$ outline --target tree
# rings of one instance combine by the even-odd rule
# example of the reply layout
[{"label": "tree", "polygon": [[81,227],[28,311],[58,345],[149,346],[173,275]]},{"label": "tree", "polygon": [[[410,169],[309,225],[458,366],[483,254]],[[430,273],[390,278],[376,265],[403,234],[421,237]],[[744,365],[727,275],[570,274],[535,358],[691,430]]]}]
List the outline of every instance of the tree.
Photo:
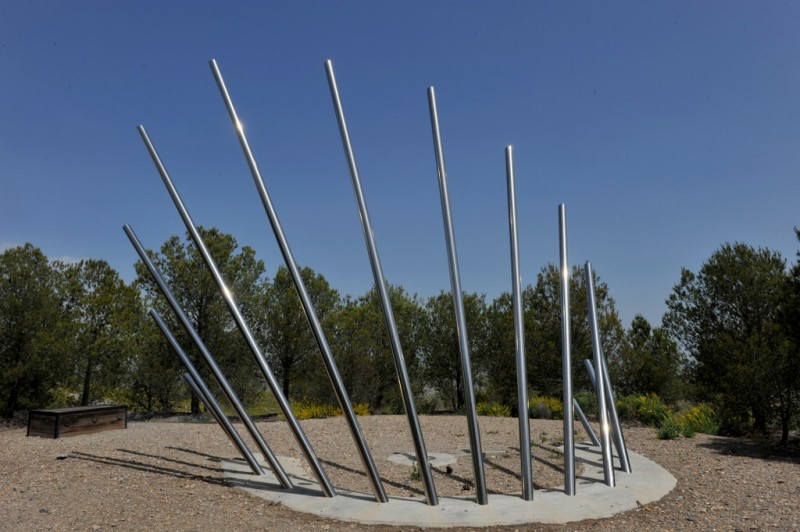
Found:
[{"label": "tree", "polygon": [[[395,364],[379,296],[374,288],[356,300],[347,300],[331,318],[331,324],[334,353],[346,388],[353,402],[368,402],[373,409],[389,413],[403,412],[404,407],[402,403]],[[413,388],[412,393],[416,396],[422,393],[422,385],[420,381],[420,355],[425,322],[425,313],[416,296],[409,296],[403,288],[389,285],[388,289],[405,362]]]},{"label": "tree", "polygon": [[[254,367],[247,363],[251,358],[219,291],[199,252],[187,234],[187,244],[182,243],[178,236],[172,236],[162,245],[159,253],[150,252],[151,258],[164,277],[166,283],[198,333],[225,373],[232,386],[243,401],[263,387]],[[263,262],[255,258],[255,251],[246,245],[239,248],[236,238],[215,228],[207,229],[200,227],[199,231],[230,290],[235,296],[245,317],[250,323],[257,311],[259,292],[263,287],[262,278],[265,268]],[[177,320],[142,263],[136,262],[137,284],[144,291],[147,303],[159,311],[174,334],[205,379],[210,374],[191,340]],[[163,368],[173,368],[173,379],[179,379],[183,371],[179,366],[165,361]],[[192,394],[191,411],[195,414],[199,412],[199,400]],[[170,350],[170,357],[177,358]],[[166,354],[167,350],[158,350]]]},{"label": "tree", "polygon": [[614,384],[619,395],[638,393],[642,394],[655,393],[668,402],[676,401],[682,394],[682,378],[681,371],[684,365],[684,361],[676,343],[670,339],[666,331],[662,328],[653,329],[648,321],[641,315],[636,315],[627,331],[618,369],[618,379]]},{"label": "tree", "polygon": [[[283,394],[288,398],[293,390],[300,390],[299,396],[306,395],[311,375],[315,372],[314,365],[324,368],[321,355],[291,276],[287,268],[282,265],[277,271],[272,283],[265,287],[263,302],[255,317],[258,333],[266,350],[270,365],[281,385]],[[321,274],[316,274],[310,267],[301,268],[300,273],[319,321],[323,322],[339,307],[339,295]]]},{"label": "tree", "polygon": [[[423,367],[426,383],[438,392],[441,398],[455,410],[461,409],[465,404],[465,392],[462,372],[460,348],[456,328],[453,300],[450,293],[442,292],[438,295],[431,297],[426,304],[427,322],[425,326]],[[465,293],[463,297],[465,317],[467,324],[467,333],[473,369],[474,385],[478,385],[475,361],[482,359],[486,344],[486,335],[487,329],[485,296]]]},{"label": "tree", "polygon": [[[787,277],[783,303],[779,317],[784,332],[786,336],[785,353],[785,365],[780,376],[782,384],[779,388],[778,402],[781,427],[782,431],[781,440],[782,445],[788,445],[789,429],[795,415],[800,389],[800,251],[796,254],[799,260],[792,266]],[[800,230],[795,228],[796,237],[800,240]]]},{"label": "tree", "polygon": [[713,253],[696,274],[684,268],[680,280],[667,300],[668,311],[664,317],[664,325],[690,358],[699,398],[718,402],[729,427],[744,423],[752,416],[752,429],[766,433],[768,421],[776,414],[774,406],[786,385],[783,378],[790,362],[785,349],[785,340],[778,325],[778,317],[786,284],[785,263],[779,253],[738,243],[726,244]]},{"label": "tree", "polygon": [[[523,293],[528,377],[529,386],[539,393],[560,397],[563,392],[560,268],[550,263],[538,273],[536,286],[527,286]],[[583,367],[583,359],[592,358],[591,337],[587,318],[588,306],[584,269],[573,266],[569,283],[570,301],[570,322],[574,386],[575,390],[590,389],[591,384]],[[608,288],[594,270],[595,295],[601,344],[609,366],[612,383],[619,377],[619,360],[624,339],[624,331]]]},{"label": "tree", "polygon": [[476,364],[486,376],[487,390],[490,400],[511,406],[513,414],[517,414],[518,406],[517,399],[516,342],[513,315],[513,304],[511,294],[506,291],[496,298],[488,307],[486,313],[487,330],[486,335],[486,346]]},{"label": "tree", "polygon": [[61,272],[65,316],[59,331],[62,342],[67,346],[70,373],[66,381],[68,388],[80,391],[80,404],[85,406],[103,397],[106,392],[118,387],[123,383],[135,352],[135,326],[142,312],[138,291],[124,283],[106,261],[88,259],[75,264],[56,263]]},{"label": "tree", "polygon": [[9,418],[16,410],[46,406],[49,401],[48,393],[58,382],[63,365],[59,361],[58,340],[53,333],[59,323],[61,311],[55,288],[57,274],[41,251],[29,244],[9,249],[0,254],[0,367],[0,413]]}]

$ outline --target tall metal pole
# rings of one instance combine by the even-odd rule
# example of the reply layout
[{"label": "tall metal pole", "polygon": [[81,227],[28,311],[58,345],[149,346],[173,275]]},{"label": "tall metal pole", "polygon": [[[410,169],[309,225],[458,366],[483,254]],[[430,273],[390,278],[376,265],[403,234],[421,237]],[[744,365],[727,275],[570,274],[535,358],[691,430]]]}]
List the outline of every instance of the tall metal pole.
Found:
[{"label": "tall metal pole", "polygon": [[205,344],[193,326],[190,320],[173,295],[159,272],[129,225],[125,225],[123,229],[154,281],[205,360],[209,366],[213,375],[244,424],[283,487],[288,489],[292,487],[291,482],[254,423]]},{"label": "tall metal pole", "polygon": [[355,158],[348,130],[331,60],[326,60],[325,65],[331,94],[343,145],[349,168],[359,213],[363,233],[369,257],[376,290],[379,296],[389,337],[401,394],[414,444],[417,461],[428,505],[437,505],[438,501],[427,453],[414,401],[413,394],[391,302],[390,296],[380,260]]},{"label": "tall metal pole", "polygon": [[156,310],[150,309],[149,313],[187,369],[184,377],[194,392],[212,414],[231,441],[238,449],[256,475],[265,475],[263,470],[222,410],[193,364]]},{"label": "tall metal pole", "polygon": [[447,186],[447,177],[443,153],[434,88],[429,87],[427,92],[431,119],[444,225],[456,322],[456,327],[460,349],[463,382],[466,396],[467,417],[477,500],[479,504],[484,505],[488,503],[479,427],[477,417],[466,322],[454,232]]},{"label": "tall metal pole", "polygon": [[[605,484],[614,487],[615,483],[611,449],[610,432],[605,391],[605,380],[601,370],[595,373],[595,383],[598,405],[598,412],[600,427],[601,451],[602,455]],[[594,282],[591,264],[588,260],[585,265],[585,271],[588,306],[588,313],[595,367],[602,368],[602,354],[597,316]]]},{"label": "tall metal pole", "polygon": [[512,273],[512,290],[514,325],[515,334],[519,431],[522,490],[523,499],[529,501],[534,500],[534,495],[531,464],[531,454],[530,423],[528,413],[528,396],[522,291],[518,238],[514,168],[513,163],[513,146],[507,146],[505,151],[508,197],[510,241]]},{"label": "tall metal pole", "polygon": [[236,324],[243,336],[258,366],[274,395],[292,431],[312,469],[323,491],[329,496],[335,495],[333,488],[323,470],[303,430],[291,409],[288,399],[283,394],[279,384],[259,347],[254,335],[247,324],[237,304],[232,291],[227,285],[182,201],[143,126],[139,126],[139,132],[158,171],[188,231],[196,245],[218,287],[223,298]]},{"label": "tall metal pole", "polygon": [[559,217],[559,229],[561,308],[562,332],[562,368],[564,413],[563,418],[564,454],[564,476],[565,494],[572,496],[576,495],[574,429],[571,351],[570,304],[570,266],[568,260],[566,217],[566,208],[564,204],[560,204],[558,209]]},{"label": "tall metal pole", "polygon": [[225,415],[217,412],[214,408],[220,408],[214,397],[205,394],[196,380],[187,372],[183,374],[184,379],[190,387],[214,418],[233,444],[237,448],[253,470],[258,475],[264,475],[263,470],[248,449],[241,438]]},{"label": "tall metal pole", "polygon": [[[614,396],[605,358],[603,353],[603,364],[604,372],[605,392],[608,409],[608,415],[610,420],[614,445],[616,447],[620,463],[621,470],[626,473],[631,473],[632,471],[625,443],[615,404]],[[596,380],[594,368],[590,360],[586,359],[584,362],[592,385],[596,387]]]},{"label": "tall metal pole", "polygon": [[242,125],[234,106],[221,73],[215,60],[210,60],[210,66],[236,132],[250,171],[286,265],[292,279],[316,342],[321,353],[331,383],[347,422],[353,439],[377,500],[381,502],[387,502],[388,498],[385,492],[375,465],[364,438],[332,353],[297,264],[295,260],[257,164],[251,150]]}]

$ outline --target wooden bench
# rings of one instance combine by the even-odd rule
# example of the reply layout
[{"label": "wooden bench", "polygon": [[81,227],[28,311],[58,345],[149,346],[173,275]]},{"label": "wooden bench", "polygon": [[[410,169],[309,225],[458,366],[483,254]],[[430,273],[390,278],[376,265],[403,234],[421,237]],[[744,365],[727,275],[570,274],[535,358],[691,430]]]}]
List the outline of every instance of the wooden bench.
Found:
[{"label": "wooden bench", "polygon": [[50,438],[57,438],[107,430],[127,428],[127,407],[122,405],[98,405],[94,406],[33,410],[29,411],[28,421],[27,436],[36,436]]}]

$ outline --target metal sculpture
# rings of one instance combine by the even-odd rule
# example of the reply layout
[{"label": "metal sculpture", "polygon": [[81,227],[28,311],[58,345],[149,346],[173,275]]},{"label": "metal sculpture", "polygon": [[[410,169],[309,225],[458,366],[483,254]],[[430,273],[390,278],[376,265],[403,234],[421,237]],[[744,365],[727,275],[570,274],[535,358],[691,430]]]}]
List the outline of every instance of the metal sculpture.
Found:
[{"label": "metal sculpture", "polygon": [[143,127],[139,126],[138,130],[165,185],[189,233],[196,245],[219,289],[227,306],[255,359],[258,366],[268,383],[285,417],[326,495],[332,496],[336,493],[323,470],[306,436],[292,410],[263,354],[260,349],[251,330],[245,321],[231,290],[223,278],[215,262],[207,248],[170,178],[168,173]]},{"label": "metal sculpture", "polygon": [[220,407],[197,370],[157,311],[150,308],[150,314],[188,371],[184,374],[184,378],[197,396],[203,403],[238,450],[256,475],[265,475],[264,471]]},{"label": "metal sculpture", "polygon": [[531,452],[530,425],[528,413],[528,394],[524,331],[522,291],[516,210],[516,195],[513,160],[513,146],[507,146],[505,150],[509,214],[509,222],[512,276],[512,293],[515,336],[519,427],[520,454],[522,489],[522,498],[529,501],[534,499],[531,463]]},{"label": "metal sculpture", "polygon": [[210,65],[219,89],[238,137],[249,168],[274,234],[310,325],[316,342],[321,352],[328,375],[347,423],[376,498],[380,502],[389,502],[375,465],[362,433],[354,411],[325,335],[295,260],[257,164],[249,145],[244,130],[216,61],[211,60]]},{"label": "metal sculpture", "polygon": [[560,276],[562,345],[563,413],[564,459],[564,490],[566,494],[572,496],[576,494],[575,469],[575,459],[573,404],[571,353],[570,306],[570,269],[568,258],[566,220],[566,206],[562,204],[558,207],[559,221]]},{"label": "metal sculpture", "polygon": [[[615,479],[612,460],[610,434],[605,387],[606,387],[605,377],[602,371],[596,372],[595,384],[598,406],[598,415],[600,427],[601,450],[605,483],[612,488],[615,484]],[[587,260],[585,267],[586,286],[588,306],[588,316],[595,367],[602,368],[602,352],[596,306],[593,274],[591,263]]]},{"label": "metal sculpture", "polygon": [[129,225],[125,225],[123,229],[140,258],[161,292],[207,363],[218,383],[240,417],[276,476],[283,488],[291,488],[292,484],[285,472],[258,430],[212,355],[199,335],[192,325],[190,320],[173,295],[132,229]]},{"label": "metal sculpture", "polygon": [[[564,494],[575,495],[574,419],[576,413],[593,444],[601,446],[604,480],[608,486],[615,486],[610,434],[612,432],[623,472],[632,471],[614,402],[607,366],[600,342],[593,274],[590,262],[584,265],[594,365],[586,361],[597,394],[600,437],[596,435],[572,393],[571,331],[570,331],[570,269],[567,255],[566,209],[562,203],[559,207],[560,296],[562,321],[563,435],[564,436]],[[389,501],[352,407],[331,351],[238,116],[216,61],[209,62],[278,245],[301,302],[377,502]],[[402,397],[428,505],[439,504],[390,299],[331,61],[324,63],[377,293],[381,302]],[[489,504],[472,374],[469,343],[445,165],[434,87],[427,91],[468,422],[470,449],[478,505]],[[194,241],[226,304],[277,401],[325,497],[337,495],[311,446],[243,316],[229,286],[224,279],[143,126],[137,129],[192,239]],[[534,500],[513,148],[505,148],[523,500]],[[210,367],[214,376],[255,441],[283,489],[294,487],[183,310],[128,224],[123,228],[159,289]],[[188,370],[184,377],[256,475],[266,474],[224,413],[205,383],[157,311],[150,309],[151,315]]]},{"label": "metal sculpture", "polygon": [[581,423],[585,431],[592,442],[592,444],[599,447],[601,444],[582,409],[578,403],[577,400],[573,399],[573,405],[575,412],[578,416]]},{"label": "metal sculpture", "polygon": [[460,349],[462,374],[465,396],[468,426],[477,502],[482,505],[488,504],[483,458],[477,416],[466,322],[454,232],[448,193],[446,173],[434,87],[428,87],[428,98],[442,209],[452,293],[454,304],[457,331]]},{"label": "metal sculpture", "polygon": [[411,386],[387,285],[380,260],[355,158],[334,73],[332,62],[328,60],[325,64],[331,95],[348,164],[357,203],[363,233],[368,252],[376,290],[379,296],[389,337],[401,394],[414,444],[418,468],[428,504],[437,506],[438,500],[432,474],[412,392]]},{"label": "metal sculpture", "polygon": [[[611,423],[613,440],[620,463],[620,469],[626,473],[631,473],[631,467],[623,434],[619,420],[612,387],[604,354],[601,353],[603,365],[603,375],[605,383],[605,391],[608,410],[608,417]],[[596,388],[596,374],[592,363],[589,359],[585,359],[584,364],[587,370],[592,385]]]},{"label": "metal sculpture", "polygon": [[230,440],[240,451],[245,459],[256,474],[261,475],[265,474],[263,470],[250,452],[237,432],[212,395],[205,393],[210,390],[202,391],[200,383],[203,382],[195,379],[188,372],[183,374],[184,379],[203,404],[207,410],[222,428]]}]

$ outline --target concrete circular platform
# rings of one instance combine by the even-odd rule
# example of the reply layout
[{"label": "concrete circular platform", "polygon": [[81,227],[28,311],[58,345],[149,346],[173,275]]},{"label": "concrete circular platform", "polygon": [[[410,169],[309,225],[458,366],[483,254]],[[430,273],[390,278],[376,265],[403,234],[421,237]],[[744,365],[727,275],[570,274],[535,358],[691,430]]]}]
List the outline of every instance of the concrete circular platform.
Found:
[{"label": "concrete circular platform", "polygon": [[629,451],[632,473],[627,474],[615,469],[616,486],[612,488],[604,484],[600,449],[587,444],[577,444],[575,458],[585,464],[584,474],[577,479],[575,497],[569,497],[560,489],[535,490],[533,501],[525,501],[518,495],[489,495],[488,505],[479,505],[471,498],[441,497],[439,506],[428,506],[423,498],[391,497],[388,503],[377,503],[371,495],[339,489],[336,497],[325,497],[316,483],[305,472],[299,460],[281,457],[280,462],[295,484],[291,491],[280,488],[271,472],[261,477],[252,474],[244,461],[224,461],[226,481],[231,485],[296,511],[339,520],[369,524],[428,527],[511,525],[530,523],[560,524],[587,519],[605,518],[660,499],[675,487],[676,479],[662,467],[645,457]]}]

